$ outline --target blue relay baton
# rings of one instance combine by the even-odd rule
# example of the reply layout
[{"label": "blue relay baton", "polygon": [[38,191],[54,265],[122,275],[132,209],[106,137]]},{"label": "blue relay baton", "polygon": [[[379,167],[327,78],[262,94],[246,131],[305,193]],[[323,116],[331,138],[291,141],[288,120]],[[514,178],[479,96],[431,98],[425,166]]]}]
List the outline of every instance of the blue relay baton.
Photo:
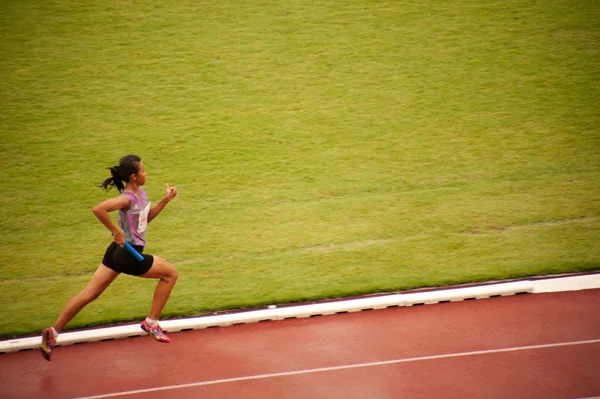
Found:
[{"label": "blue relay baton", "polygon": [[144,257],[132,247],[129,243],[125,241],[124,244],[125,249],[129,252],[140,262],[144,260]]}]

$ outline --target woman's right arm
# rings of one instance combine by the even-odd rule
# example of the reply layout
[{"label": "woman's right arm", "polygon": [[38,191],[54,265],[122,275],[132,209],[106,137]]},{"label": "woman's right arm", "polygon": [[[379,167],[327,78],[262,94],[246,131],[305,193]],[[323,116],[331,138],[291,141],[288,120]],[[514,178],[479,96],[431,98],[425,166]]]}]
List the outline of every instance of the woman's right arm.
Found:
[{"label": "woman's right arm", "polygon": [[127,209],[129,206],[129,201],[126,196],[120,195],[120,196],[106,200],[93,207],[93,212],[101,223],[113,234],[115,242],[123,248],[124,242],[124,235],[120,229],[113,223],[109,214],[111,212],[120,209]]}]

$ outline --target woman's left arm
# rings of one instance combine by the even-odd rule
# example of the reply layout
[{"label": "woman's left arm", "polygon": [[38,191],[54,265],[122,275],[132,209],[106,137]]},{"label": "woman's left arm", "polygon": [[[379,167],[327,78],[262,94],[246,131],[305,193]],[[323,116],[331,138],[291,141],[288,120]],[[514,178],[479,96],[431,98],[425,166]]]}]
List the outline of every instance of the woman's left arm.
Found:
[{"label": "woman's left arm", "polygon": [[167,204],[178,196],[178,193],[176,187],[170,187],[167,183],[166,188],[166,193],[162,200],[155,206],[151,208],[148,217],[148,223],[150,223],[154,218],[160,214]]}]

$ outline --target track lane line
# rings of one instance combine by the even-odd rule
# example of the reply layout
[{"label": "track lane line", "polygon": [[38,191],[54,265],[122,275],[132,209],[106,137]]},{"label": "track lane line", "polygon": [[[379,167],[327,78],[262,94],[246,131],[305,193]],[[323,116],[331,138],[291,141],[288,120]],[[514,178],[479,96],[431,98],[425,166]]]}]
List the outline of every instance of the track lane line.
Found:
[{"label": "track lane line", "polygon": [[504,348],[446,354],[425,356],[401,359],[394,359],[390,360],[346,365],[300,370],[268,374],[229,378],[209,381],[205,381],[183,384],[135,390],[90,396],[75,398],[78,399],[99,399],[147,393],[180,389],[245,381],[274,378],[333,371],[381,366],[393,364],[409,363],[422,361],[464,357],[491,354],[512,352],[541,349],[560,347],[564,347],[600,343],[600,339],[556,343]]}]

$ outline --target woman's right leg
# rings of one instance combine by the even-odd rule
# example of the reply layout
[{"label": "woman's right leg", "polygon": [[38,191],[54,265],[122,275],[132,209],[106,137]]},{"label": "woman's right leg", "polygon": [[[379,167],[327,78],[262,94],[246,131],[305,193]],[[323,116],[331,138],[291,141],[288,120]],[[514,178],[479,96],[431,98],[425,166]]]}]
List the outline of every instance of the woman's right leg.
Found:
[{"label": "woman's right leg", "polygon": [[70,300],[60,314],[53,326],[57,332],[61,332],[64,328],[85,306],[93,301],[101,295],[105,290],[116,278],[120,274],[113,270],[102,264],[101,264],[93,275],[92,279],[84,289]]}]

